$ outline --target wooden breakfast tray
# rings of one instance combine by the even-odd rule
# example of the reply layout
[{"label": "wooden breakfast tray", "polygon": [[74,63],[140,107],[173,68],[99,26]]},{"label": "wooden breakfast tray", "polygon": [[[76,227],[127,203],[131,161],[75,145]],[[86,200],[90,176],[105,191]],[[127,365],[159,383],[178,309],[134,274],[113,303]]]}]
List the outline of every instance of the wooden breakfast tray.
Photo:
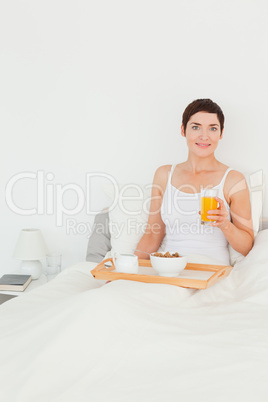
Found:
[{"label": "wooden breakfast tray", "polygon": [[[156,271],[152,267],[150,260],[139,259],[139,273],[137,274],[119,273],[115,271],[115,267],[112,258],[108,258],[97,265],[91,272],[94,278],[111,281],[121,279],[143,282],[149,283],[168,284],[187,288],[200,289],[205,289],[213,285],[220,280],[228,276],[233,267],[231,266],[188,263],[183,271],[177,277],[167,277],[155,275]],[[108,267],[104,265],[111,262],[112,266]]]}]

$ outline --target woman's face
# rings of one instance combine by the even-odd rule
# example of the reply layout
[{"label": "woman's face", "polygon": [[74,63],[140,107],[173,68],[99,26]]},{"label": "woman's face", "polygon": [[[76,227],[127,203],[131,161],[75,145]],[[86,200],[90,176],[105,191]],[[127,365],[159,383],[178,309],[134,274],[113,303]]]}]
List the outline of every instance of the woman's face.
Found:
[{"label": "woman's face", "polygon": [[219,141],[222,137],[219,120],[216,113],[199,112],[193,115],[192,115],[187,124],[185,132],[183,125],[181,127],[181,134],[186,137],[187,143],[189,150],[195,153],[200,156],[207,156],[214,152],[216,149]]}]

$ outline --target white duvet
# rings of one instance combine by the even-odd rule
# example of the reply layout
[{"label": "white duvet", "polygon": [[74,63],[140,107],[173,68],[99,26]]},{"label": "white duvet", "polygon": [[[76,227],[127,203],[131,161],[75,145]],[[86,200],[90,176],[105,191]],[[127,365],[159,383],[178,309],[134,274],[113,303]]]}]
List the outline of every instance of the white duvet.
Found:
[{"label": "white duvet", "polygon": [[81,263],[64,271],[54,280],[35,290],[3,304],[0,308],[0,397],[2,402],[114,402],[178,402],[193,402],[197,401],[214,402],[268,402],[268,230],[259,233],[256,238],[254,248],[246,258],[235,266],[230,276],[207,290],[198,291],[167,285],[148,284],[121,280],[106,284],[93,278],[90,273],[96,263]]}]

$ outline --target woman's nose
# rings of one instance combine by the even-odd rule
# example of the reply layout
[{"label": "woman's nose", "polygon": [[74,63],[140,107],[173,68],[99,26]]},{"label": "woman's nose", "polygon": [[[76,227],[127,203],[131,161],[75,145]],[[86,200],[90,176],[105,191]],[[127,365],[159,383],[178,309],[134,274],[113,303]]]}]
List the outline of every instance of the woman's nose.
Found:
[{"label": "woman's nose", "polygon": [[209,136],[208,132],[206,130],[202,130],[201,134],[201,138],[203,139],[207,139]]}]

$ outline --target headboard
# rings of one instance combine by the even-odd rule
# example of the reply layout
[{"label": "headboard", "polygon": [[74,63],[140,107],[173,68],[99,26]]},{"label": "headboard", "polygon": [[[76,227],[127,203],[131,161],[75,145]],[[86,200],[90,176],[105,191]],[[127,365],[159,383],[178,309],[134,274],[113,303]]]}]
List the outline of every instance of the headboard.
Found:
[{"label": "headboard", "polygon": [[268,218],[262,218],[264,219],[260,220],[260,226],[259,230],[263,230],[268,229]]}]

